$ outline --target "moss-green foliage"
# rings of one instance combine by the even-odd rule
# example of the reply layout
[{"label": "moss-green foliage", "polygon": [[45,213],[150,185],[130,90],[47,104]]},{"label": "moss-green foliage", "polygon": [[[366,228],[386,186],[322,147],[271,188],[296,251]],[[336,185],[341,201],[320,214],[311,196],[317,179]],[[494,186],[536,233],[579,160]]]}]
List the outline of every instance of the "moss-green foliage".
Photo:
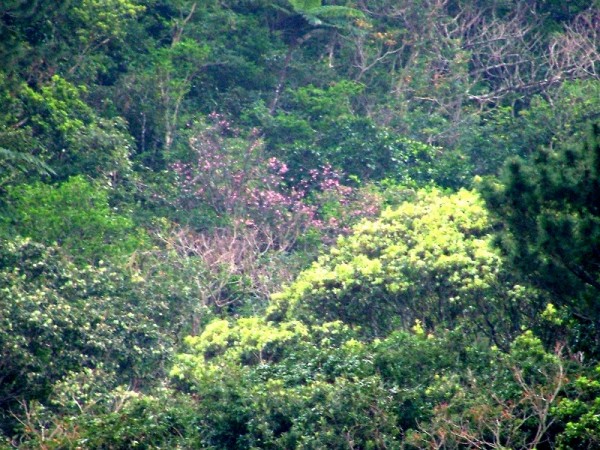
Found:
[{"label": "moss-green foliage", "polygon": [[98,75],[106,75],[116,68],[114,51],[118,48],[137,15],[145,9],[139,2],[126,0],[109,0],[105,1],[89,0],[63,0],[49,3],[36,1],[9,0],[0,7],[2,42],[0,52],[7,63],[3,70],[12,76],[18,76],[33,84],[42,84],[52,77],[58,71],[89,83],[95,82]]},{"label": "moss-green foliage", "polygon": [[2,381],[2,409],[7,413],[2,418],[3,429],[11,415],[7,412],[21,400],[44,400],[53,384],[71,371],[78,371],[86,367],[105,367],[108,371],[115,372],[122,383],[146,381],[160,375],[174,338],[161,332],[158,320],[168,307],[148,298],[143,300],[135,297],[135,283],[121,271],[107,265],[78,268],[66,259],[56,247],[39,244],[27,239],[19,239],[3,240],[0,247],[0,347],[2,351],[0,370]]},{"label": "moss-green foliage", "polygon": [[[442,448],[594,448],[598,446],[598,253],[598,135],[580,149],[587,121],[599,118],[598,1],[493,1],[149,0],[0,1],[0,344],[0,446],[15,448],[397,449]],[[493,175],[512,156],[520,157],[501,179],[488,182],[487,206],[470,190],[476,175]],[[381,201],[394,206],[376,219]],[[198,131],[210,122],[220,134]],[[218,159],[229,149],[232,163]],[[490,246],[496,232],[500,249]],[[216,158],[195,158],[212,151]]]},{"label": "moss-green foliage", "polygon": [[59,449],[83,447],[120,449],[143,448],[148,449],[201,448],[195,429],[199,422],[190,399],[163,387],[156,388],[151,395],[141,393],[125,385],[115,386],[117,382],[113,374],[102,369],[85,369],[80,372],[69,373],[63,380],[55,385],[46,406],[37,402],[30,402],[27,415],[19,428],[21,444],[20,448],[31,449],[44,448]]},{"label": "moss-green foliage", "polygon": [[556,415],[564,427],[564,431],[557,437],[557,448],[564,450],[570,450],[592,448],[600,445],[600,425],[598,421],[598,414],[600,410],[600,383],[599,379],[600,367],[596,366],[590,373],[580,375],[574,382],[572,386],[572,398],[564,398],[554,410]]},{"label": "moss-green foliage", "polygon": [[340,81],[323,88],[311,85],[286,92],[289,97],[283,107],[285,110],[266,120],[264,125],[267,133],[267,148],[287,162],[293,175],[299,177],[306,176],[307,171],[329,163],[349,176],[368,179],[392,178],[403,183],[416,183],[421,185],[436,179],[438,174],[434,158],[436,151],[434,147],[410,139],[389,128],[378,125],[376,121],[357,112],[358,99],[364,91],[364,85],[347,81]]},{"label": "moss-green foliage", "polygon": [[[568,380],[566,361],[558,354],[545,350],[542,342],[529,331],[514,340],[508,353],[497,352],[496,348],[478,353],[479,361],[471,366],[468,371],[439,377],[440,383],[432,383],[431,395],[438,390],[445,396],[431,409],[432,415],[422,426],[407,433],[408,448],[429,448],[434,445],[440,445],[444,448],[455,449],[474,447],[493,448],[535,448],[539,445],[553,439],[555,416],[551,409],[561,404],[561,392]],[[466,351],[474,351],[467,344]]]},{"label": "moss-green foliage", "polygon": [[594,81],[588,80],[564,82],[554,93],[551,101],[541,96],[533,96],[527,107],[517,112],[510,106],[500,106],[485,112],[481,117],[479,123],[469,123],[461,133],[458,153],[453,154],[456,159],[453,163],[448,154],[448,172],[440,181],[444,180],[444,185],[453,186],[461,174],[465,175],[470,172],[480,175],[498,175],[507,159],[516,156],[528,159],[535,155],[535,150],[541,146],[554,147],[562,145],[566,142],[578,143],[586,136],[589,120],[597,117],[600,113],[600,85]]},{"label": "moss-green foliage", "polygon": [[[377,221],[364,221],[354,228],[354,235],[340,239],[335,247],[300,275],[296,281],[274,297],[274,303],[269,313],[273,318],[286,316],[314,322],[337,320],[360,326],[367,335],[380,334],[399,326],[409,329],[417,319],[428,329],[457,326],[461,322],[468,327],[478,327],[500,339],[495,333],[513,333],[519,326],[517,304],[530,300],[528,289],[510,282],[498,253],[492,249],[489,234],[491,225],[481,200],[475,193],[464,190],[454,194],[445,194],[437,190],[417,192],[413,201],[406,202],[397,208],[386,210]],[[496,324],[490,328],[484,324],[488,322]]]},{"label": "moss-green foliage", "polygon": [[126,215],[117,213],[109,204],[108,189],[88,181],[84,177],[78,176],[70,179],[59,185],[49,185],[41,182],[31,185],[20,185],[9,188],[6,200],[8,204],[7,218],[3,222],[4,234],[26,236],[36,241],[51,244],[56,243],[72,255],[73,259],[80,263],[93,263],[103,259],[129,255],[144,243],[144,232],[137,232],[132,220]]}]

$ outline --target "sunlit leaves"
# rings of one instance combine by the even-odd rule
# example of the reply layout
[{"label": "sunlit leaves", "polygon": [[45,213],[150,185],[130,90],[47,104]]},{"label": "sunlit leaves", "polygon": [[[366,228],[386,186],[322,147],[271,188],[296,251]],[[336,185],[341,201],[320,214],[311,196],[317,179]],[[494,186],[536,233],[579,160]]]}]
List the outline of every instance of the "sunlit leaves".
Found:
[{"label": "sunlit leaves", "polygon": [[[362,222],[355,226],[353,234],[339,240],[336,246],[300,275],[296,281],[274,297],[271,313],[276,317],[287,311],[288,317],[300,317],[311,322],[315,321],[339,319],[362,326],[367,333],[378,334],[397,326],[407,329],[419,318],[428,327],[455,326],[464,319],[477,323],[480,317],[496,321],[504,314],[508,314],[515,320],[513,304],[504,301],[512,288],[502,280],[502,263],[499,255],[490,247],[490,223],[480,200],[473,192],[463,191],[448,196],[437,191],[417,193],[415,200],[384,212],[379,220]],[[506,322],[502,333],[514,332],[516,323]]]},{"label": "sunlit leaves", "polygon": [[57,243],[80,263],[91,263],[107,258],[126,255],[134,251],[143,241],[143,232],[136,236],[135,227],[130,217],[115,212],[109,205],[107,188],[93,184],[82,177],[74,177],[58,186],[41,183],[11,187],[8,193],[9,208],[8,217],[4,221],[4,234],[19,234],[47,244]]}]

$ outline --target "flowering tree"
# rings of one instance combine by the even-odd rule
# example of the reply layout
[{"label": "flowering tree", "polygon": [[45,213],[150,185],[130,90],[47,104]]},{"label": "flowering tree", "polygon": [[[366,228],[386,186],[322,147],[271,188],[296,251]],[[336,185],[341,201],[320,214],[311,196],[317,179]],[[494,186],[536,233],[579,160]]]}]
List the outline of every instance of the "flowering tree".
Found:
[{"label": "flowering tree", "polygon": [[178,196],[175,202],[177,207],[188,210],[207,205],[217,216],[227,218],[231,224],[242,225],[259,231],[265,242],[285,250],[291,249],[300,236],[312,230],[329,237],[348,232],[350,224],[365,216],[375,216],[379,211],[379,200],[372,194],[364,198],[365,192],[342,184],[340,173],[328,165],[307,171],[300,180],[289,177],[286,163],[274,157],[269,158],[264,154],[259,131],[255,129],[247,139],[240,138],[239,131],[220,115],[211,113],[210,119],[214,122],[189,140],[189,145],[193,155],[190,162],[176,162],[172,167],[176,174]]},{"label": "flowering tree", "polygon": [[219,309],[251,304],[252,308],[263,302],[284,283],[290,283],[311,250],[315,238],[326,244],[333,243],[338,236],[349,233],[352,225],[363,217],[371,217],[378,214],[381,202],[377,194],[342,184],[342,174],[328,165],[302,172],[301,178],[291,176],[286,163],[276,158],[265,156],[258,129],[244,137],[228,120],[218,114],[211,114],[209,118],[211,122],[189,139],[191,156],[188,160],[174,163],[176,195],[172,204],[188,214],[193,211],[208,211],[218,218],[219,226],[205,227],[200,222],[188,227],[176,224],[156,233],[169,249],[174,250],[182,268],[192,265],[200,304]]}]

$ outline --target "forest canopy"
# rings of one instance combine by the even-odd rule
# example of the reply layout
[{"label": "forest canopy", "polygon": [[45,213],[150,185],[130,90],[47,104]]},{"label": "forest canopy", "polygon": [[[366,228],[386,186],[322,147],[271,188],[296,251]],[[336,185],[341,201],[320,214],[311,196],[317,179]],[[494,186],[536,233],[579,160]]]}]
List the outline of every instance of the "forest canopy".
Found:
[{"label": "forest canopy", "polygon": [[0,448],[47,449],[323,449],[590,449],[600,447],[600,30],[599,1],[348,0],[6,0],[0,6],[0,434]]}]

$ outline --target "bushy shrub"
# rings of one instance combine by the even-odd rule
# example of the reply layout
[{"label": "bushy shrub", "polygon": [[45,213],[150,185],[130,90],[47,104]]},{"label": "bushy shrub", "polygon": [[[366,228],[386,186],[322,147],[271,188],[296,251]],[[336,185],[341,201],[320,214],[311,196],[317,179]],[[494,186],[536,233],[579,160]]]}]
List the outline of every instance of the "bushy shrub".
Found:
[{"label": "bushy shrub", "polygon": [[536,293],[515,283],[504,269],[500,256],[491,246],[491,223],[480,199],[475,193],[463,190],[451,195],[433,190],[416,192],[414,201],[404,202],[399,208],[386,210],[378,220],[361,222],[353,228],[354,234],[340,239],[337,244],[280,293],[276,294],[269,314],[273,319],[284,317],[306,320],[310,323],[335,320],[359,326],[369,335],[384,335],[396,326],[408,330],[418,319],[426,329],[453,328],[460,324],[488,335],[499,345],[506,346],[507,339],[519,330],[523,312],[535,310]]},{"label": "bushy shrub", "polygon": [[7,204],[7,214],[2,222],[4,234],[24,236],[49,245],[57,244],[79,264],[94,264],[101,260],[130,255],[137,248],[144,246],[146,238],[142,230],[137,229],[129,215],[114,211],[109,202],[109,191],[104,187],[89,181],[84,176],[77,176],[57,185],[51,185],[39,182],[31,185],[24,184],[8,188]]}]

